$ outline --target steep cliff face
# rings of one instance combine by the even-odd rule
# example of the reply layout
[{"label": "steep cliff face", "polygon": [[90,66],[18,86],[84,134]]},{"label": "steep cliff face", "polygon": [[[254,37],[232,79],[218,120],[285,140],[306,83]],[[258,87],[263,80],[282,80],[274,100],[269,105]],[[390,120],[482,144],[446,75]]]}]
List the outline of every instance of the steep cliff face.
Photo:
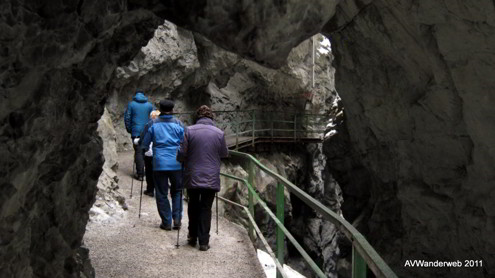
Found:
[{"label": "steep cliff face", "polygon": [[105,86],[118,63],[129,59],[149,38],[157,24],[155,17],[147,11],[127,12],[121,1],[72,1],[33,1],[29,2],[1,1],[0,9],[0,128],[0,277],[74,277],[83,275],[84,269],[80,263],[85,252],[77,254],[88,218],[88,211],[94,199],[97,182],[103,162],[101,155],[102,143],[96,133],[97,123],[103,112]]},{"label": "steep cliff face", "polygon": [[[151,102],[156,104],[160,100],[166,98],[174,99],[176,105],[173,111],[180,112],[195,111],[200,105],[206,104],[219,111],[256,109],[270,111],[304,111],[312,113],[326,113],[330,108],[329,104],[336,96],[333,77],[335,72],[331,66],[332,54],[325,51],[319,52],[318,49],[324,48],[322,35],[316,35],[314,40],[315,46],[314,78],[313,73],[312,48],[313,40],[305,40],[291,52],[285,66],[277,70],[264,67],[254,62],[244,59],[238,55],[220,48],[204,37],[179,28],[167,21],[159,27],[150,41],[132,60],[128,65],[117,68],[115,78],[111,84],[111,93],[107,103],[108,109],[115,125],[119,150],[131,150],[130,138],[124,128],[123,113],[132,97],[137,89],[143,90]],[[233,121],[233,114],[217,114],[219,122]],[[180,117],[187,125],[192,123],[190,117]],[[240,120],[250,114],[239,114]],[[232,131],[229,126],[223,126],[228,132]]]},{"label": "steep cliff face", "polygon": [[[339,6],[336,15],[323,30],[331,37],[336,58],[337,76],[337,87],[345,107],[348,128],[355,155],[360,158],[374,177],[371,192],[373,208],[369,221],[370,237],[387,259],[394,264],[401,275],[413,276],[420,271],[422,277],[442,275],[449,277],[495,275],[495,267],[487,262],[495,261],[494,217],[495,173],[492,166],[495,160],[495,109],[494,82],[495,66],[495,22],[494,3],[490,1],[346,1]],[[432,270],[402,268],[405,260],[414,258],[432,260],[473,259],[486,261],[485,266],[475,269],[452,269],[440,268]]]}]

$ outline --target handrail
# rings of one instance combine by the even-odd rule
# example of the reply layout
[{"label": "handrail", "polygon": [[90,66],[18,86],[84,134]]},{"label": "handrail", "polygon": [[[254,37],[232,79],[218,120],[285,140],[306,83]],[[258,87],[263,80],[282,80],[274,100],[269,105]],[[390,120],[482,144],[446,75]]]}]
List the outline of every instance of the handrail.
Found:
[{"label": "handrail", "polygon": [[[322,215],[322,217],[331,222],[338,227],[352,243],[353,249],[353,277],[366,277],[366,269],[359,268],[359,262],[364,260],[373,273],[378,277],[396,278],[397,276],[361,234],[348,222],[342,217],[331,210],[283,177],[267,168],[251,155],[246,153],[235,151],[229,151],[229,155],[240,157],[248,160],[250,165],[249,168],[249,182],[231,175],[220,173],[224,176],[241,180],[248,186],[249,192],[250,213],[254,213],[252,201],[252,197],[259,198],[254,190],[254,171],[253,164],[275,179],[292,193],[300,199],[307,205]],[[279,229],[292,241],[288,235],[289,234],[281,222],[277,205],[277,215],[279,218],[275,221]],[[281,199],[283,203],[283,190],[281,191],[277,187],[277,203],[280,202],[279,195],[282,194]],[[267,209],[266,204],[261,200],[260,204]],[[273,214],[270,210],[269,214],[273,219]],[[252,233],[252,227],[250,227],[250,236]],[[283,256],[277,258],[283,261]],[[280,243],[277,242],[277,246],[281,246]],[[317,270],[319,276],[320,274]]]},{"label": "handrail", "polygon": [[[217,116],[217,126],[225,131],[226,138],[235,138],[235,142],[228,142],[237,150],[243,147],[250,146],[254,146],[258,138],[281,138],[287,141],[293,142],[305,140],[322,140],[327,123],[328,115],[324,114],[304,113],[304,111],[268,111],[254,110],[211,111]],[[184,112],[172,113],[187,124],[193,122],[195,113],[190,111]],[[239,140],[241,136],[244,137],[240,143]]]},{"label": "handrail", "polygon": [[281,229],[283,232],[296,248],[300,252],[303,257],[308,263],[312,269],[316,272],[319,277],[325,278],[326,276],[324,273],[302,247],[292,235],[285,227],[281,221],[274,215],[263,200],[259,196],[256,192],[251,184],[247,180],[239,178],[235,176],[227,174],[221,173],[221,175],[227,177],[241,181],[247,186],[249,191],[253,196],[261,205],[268,214],[275,222],[279,229]]}]

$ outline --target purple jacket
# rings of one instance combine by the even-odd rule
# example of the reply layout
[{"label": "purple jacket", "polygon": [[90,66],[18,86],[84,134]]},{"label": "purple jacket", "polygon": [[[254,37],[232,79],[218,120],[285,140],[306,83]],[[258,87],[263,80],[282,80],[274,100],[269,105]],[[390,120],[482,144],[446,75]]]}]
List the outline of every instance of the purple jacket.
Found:
[{"label": "purple jacket", "polygon": [[184,139],[181,144],[177,154],[177,160],[185,163],[184,182],[185,188],[193,189],[200,188],[213,189],[211,190],[220,191],[220,172],[221,158],[228,157],[228,151],[225,140],[224,132],[217,128],[214,123],[210,118],[203,117],[199,119],[195,125],[189,126],[186,130]]}]

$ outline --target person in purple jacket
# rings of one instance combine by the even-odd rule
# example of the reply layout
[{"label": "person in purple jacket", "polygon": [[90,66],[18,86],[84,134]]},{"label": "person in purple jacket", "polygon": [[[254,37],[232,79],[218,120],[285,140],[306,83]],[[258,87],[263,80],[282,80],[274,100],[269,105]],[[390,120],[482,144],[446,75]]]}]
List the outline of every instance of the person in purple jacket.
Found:
[{"label": "person in purple jacket", "polygon": [[188,241],[189,245],[196,246],[197,241],[199,241],[199,250],[206,251],[210,248],[209,243],[211,220],[211,208],[216,192],[220,191],[220,172],[221,158],[228,157],[228,151],[223,131],[216,127],[213,120],[214,116],[210,108],[203,104],[196,113],[198,119],[195,125],[189,126],[186,131],[177,154],[177,160],[184,163],[185,168],[184,177],[184,186],[187,190],[189,198],[188,212],[189,222],[188,231],[189,229]]}]

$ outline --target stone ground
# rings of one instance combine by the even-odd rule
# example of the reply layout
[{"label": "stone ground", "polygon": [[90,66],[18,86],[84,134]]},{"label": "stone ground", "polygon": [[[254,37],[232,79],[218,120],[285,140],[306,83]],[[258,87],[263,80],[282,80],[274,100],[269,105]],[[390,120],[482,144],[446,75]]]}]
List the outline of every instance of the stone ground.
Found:
[{"label": "stone ground", "polygon": [[[115,277],[165,277],[169,278],[178,277],[210,277],[214,278],[231,277],[266,277],[257,258],[256,251],[252,245],[245,229],[223,218],[219,218],[219,235],[216,234],[215,217],[212,218],[212,228],[210,242],[211,248],[205,252],[199,251],[197,247],[187,246],[187,213],[183,216],[183,227],[180,232],[180,249],[176,248],[177,231],[166,231],[159,229],[160,218],[156,209],[155,199],[143,194],[141,219],[138,218],[140,182],[134,181],[133,198],[129,199],[131,185],[132,161],[132,153],[128,152],[119,154],[119,184],[121,192],[126,196],[129,209],[125,217],[113,223],[103,223],[89,222],[87,226],[84,241],[90,252],[90,257],[98,278]],[[187,212],[187,203],[184,201],[184,212]]]}]

